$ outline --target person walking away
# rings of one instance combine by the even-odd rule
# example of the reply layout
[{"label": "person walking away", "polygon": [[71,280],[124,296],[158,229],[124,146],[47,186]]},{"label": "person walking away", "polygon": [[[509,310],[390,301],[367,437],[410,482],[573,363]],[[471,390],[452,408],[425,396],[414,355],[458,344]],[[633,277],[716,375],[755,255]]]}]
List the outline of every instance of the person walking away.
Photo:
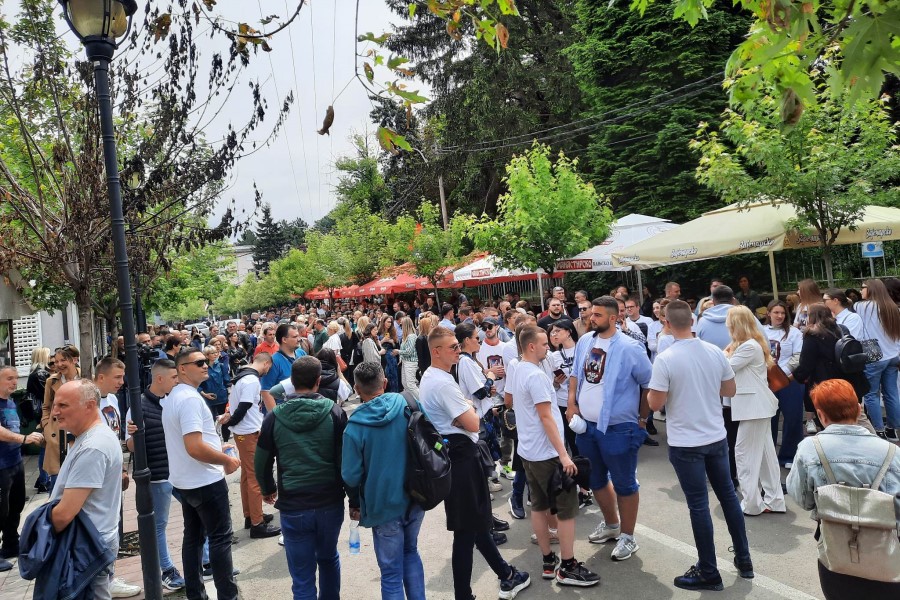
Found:
[{"label": "person walking away", "polygon": [[[835,481],[851,487],[869,487],[893,496],[894,512],[897,517],[897,530],[900,530],[900,451],[895,453],[878,486],[872,486],[891,449],[891,445],[857,424],[861,408],[853,387],[843,379],[825,380],[811,391],[812,400],[824,430],[800,443],[792,469],[787,478],[788,492],[802,508],[812,511],[812,518],[817,519],[818,489]],[[821,561],[831,549],[820,542],[818,568],[820,583],[825,600],[887,599],[900,597],[900,582],[884,582],[831,571]],[[834,478],[829,478],[816,447],[816,440],[820,445]],[[873,545],[869,544],[864,550],[873,550]],[[854,507],[846,506],[848,514]]]},{"label": "person walking away", "polygon": [[187,600],[205,600],[206,593],[202,577],[202,558],[204,539],[208,538],[210,564],[219,600],[237,600],[238,590],[234,577],[231,547],[233,534],[227,485],[224,477],[240,468],[240,459],[226,454],[216,430],[212,415],[196,388],[207,378],[208,361],[201,352],[187,349],[179,353],[175,361],[179,382],[161,402],[163,427],[169,463],[169,481],[181,500],[184,524],[182,555]]},{"label": "person walking away", "polygon": [[404,490],[407,454],[407,401],[399,394],[386,392],[387,381],[381,368],[373,363],[365,363],[358,369],[355,387],[362,403],[349,418],[343,437],[341,472],[349,496],[350,518],[372,529],[375,553],[381,575],[381,600],[404,600],[419,600],[426,599],[424,570],[417,546],[417,540],[424,517],[424,510],[410,498]]},{"label": "person walking away", "polygon": [[[543,579],[555,579],[561,585],[585,587],[597,585],[601,578],[578,561],[574,556],[575,520],[578,509],[578,487],[574,484],[567,490],[551,490],[551,480],[560,469],[565,476],[574,477],[577,473],[577,468],[564,447],[562,417],[556,406],[556,395],[550,379],[539,365],[546,358],[549,348],[546,332],[537,326],[525,325],[518,333],[522,357],[516,368],[512,394],[517,419],[518,447],[532,499],[531,521],[542,555]],[[562,560],[552,551],[548,518],[551,506],[557,507],[557,532]]]},{"label": "person walking away", "polygon": [[730,308],[725,321],[733,340],[724,352],[735,375],[736,393],[731,398],[733,420],[739,423],[735,452],[737,471],[742,499],[741,506],[745,515],[756,516],[765,513],[784,513],[786,509],[781,485],[778,461],[771,433],[771,419],[777,410],[778,400],[769,389],[767,382],[767,368],[775,364],[768,347],[768,341],[758,331],[756,318],[747,306],[740,305]]},{"label": "person walking away", "polygon": [[692,316],[690,306],[684,301],[673,301],[667,305],[666,315],[676,340],[671,347],[657,356],[649,385],[648,402],[652,411],[667,406],[667,431],[669,446],[669,457],[688,505],[692,530],[699,560],[683,575],[675,578],[674,584],[677,588],[692,590],[723,590],[724,586],[717,566],[712,519],[710,514],[707,485],[711,485],[723,511],[735,553],[734,562],[742,579],[754,577],[743,513],[732,483],[728,460],[728,448],[720,398],[734,396],[736,389],[733,370],[721,350],[714,345],[693,337],[691,330]]},{"label": "person walking away", "polygon": [[[60,469],[49,502],[58,502],[51,510],[51,520],[56,531],[61,533],[81,512],[93,523],[107,547],[115,554],[119,547],[119,511],[122,495],[122,453],[119,440],[102,418],[99,407],[101,399],[100,391],[94,383],[88,380],[72,380],[60,386],[56,391],[53,403],[52,413],[61,430],[70,432],[76,438]],[[114,563],[95,577],[91,585],[92,599],[107,600],[111,598]]]},{"label": "person walking away", "polygon": [[1,366],[0,371],[0,534],[2,538],[0,549],[0,572],[10,571],[14,565],[7,559],[17,557],[19,553],[19,536],[18,529],[22,512],[26,502],[24,466],[22,455],[22,446],[28,444],[40,445],[43,440],[42,433],[36,432],[26,435],[20,433],[20,420],[15,402],[11,398],[12,393],[16,390],[18,378],[17,369],[13,366]]},{"label": "person walking away", "polygon": [[409,316],[405,316],[401,322],[402,336],[402,341],[400,345],[400,354],[402,381],[403,389],[411,394],[417,399],[419,395],[417,373],[419,368],[418,359],[416,348],[417,333],[412,320]]},{"label": "person walking away", "polygon": [[773,300],[768,304],[765,330],[771,355],[789,381],[789,386],[774,393],[778,401],[778,408],[771,424],[773,441],[777,442],[779,427],[779,413],[783,416],[782,439],[778,454],[778,461],[781,466],[790,469],[797,446],[803,438],[803,404],[804,386],[791,377],[792,371],[789,363],[793,360],[798,360],[802,350],[803,336],[798,329],[790,325],[787,316],[787,306],[779,300]]},{"label": "person walking away", "polygon": [[356,359],[357,354],[356,349],[359,342],[359,336],[351,326],[351,318],[349,316],[337,318],[338,323],[342,328],[339,338],[341,346],[340,355],[347,367],[344,373],[345,377],[352,389],[354,381],[353,373],[357,364]]},{"label": "person walking away", "polygon": [[[167,590],[176,591],[184,588],[186,582],[174,564],[168,549],[166,531],[172,498],[172,486],[168,479],[169,475],[168,460],[165,443],[165,436],[162,424],[162,408],[160,402],[178,383],[177,371],[174,362],[167,359],[160,359],[151,366],[151,383],[141,396],[142,409],[144,418],[143,425],[148,467],[150,471],[150,489],[153,502],[159,560],[161,571],[162,584]],[[126,414],[126,445],[129,451],[134,452],[134,443],[133,436],[139,427],[132,421],[131,408]]]},{"label": "person walking away", "polygon": [[593,300],[591,320],[594,334],[583,336],[575,347],[573,369],[569,379],[568,405],[565,417],[570,421],[578,414],[586,423],[586,431],[577,435],[576,440],[580,453],[592,462],[590,485],[604,518],[589,536],[589,542],[598,544],[617,539],[611,558],[618,561],[626,560],[640,549],[634,535],[639,505],[639,486],[636,475],[638,452],[647,436],[646,427],[649,410],[646,391],[653,370],[644,346],[617,328],[620,305],[616,299],[605,296]]},{"label": "person walking away", "polygon": [[[241,464],[240,490],[244,519],[244,529],[250,529],[250,538],[259,539],[280,535],[281,529],[270,524],[274,517],[263,513],[263,499],[255,475],[254,459],[263,419],[261,408],[261,389],[260,378],[266,375],[272,366],[272,356],[265,352],[261,352],[255,356],[251,365],[241,368],[234,379],[228,412],[219,419],[220,424],[229,427],[234,438]],[[268,409],[274,409],[273,403]]]},{"label": "person walking away", "polygon": [[492,536],[493,519],[488,488],[477,445],[480,422],[472,403],[466,401],[462,392],[450,372],[459,359],[460,346],[451,330],[439,325],[430,332],[428,342],[431,355],[431,365],[423,375],[420,385],[420,404],[440,434],[448,440],[452,472],[450,495],[444,502],[447,530],[453,532],[451,560],[455,600],[472,600],[471,582],[474,546],[478,549],[500,581],[500,598],[511,598],[530,580],[528,574],[508,564],[501,556]]},{"label": "person walking away", "polygon": [[[265,502],[274,505],[280,512],[288,567],[292,580],[293,600],[338,600],[340,596],[341,568],[337,547],[337,540],[343,523],[345,490],[341,476],[341,460],[342,438],[346,422],[346,415],[339,405],[317,393],[321,372],[321,362],[314,357],[302,356],[291,366],[291,381],[296,391],[264,417],[255,459],[255,474]],[[277,455],[277,478],[272,476]],[[317,569],[319,587],[317,596],[316,579]]]},{"label": "person walking away", "polygon": [[[898,364],[900,364],[900,313],[897,306],[892,300],[883,282],[877,279],[869,279],[863,285],[861,290],[863,301],[857,303],[855,308],[862,321],[862,332],[860,340],[869,354],[868,349],[877,347],[880,351],[880,358],[875,361],[869,360],[865,367],[865,376],[869,384],[869,389],[864,398],[865,408],[878,436],[891,441],[898,441],[897,430],[900,426],[900,394],[898,394]],[[884,416],[881,407],[883,399],[885,410]]]}]

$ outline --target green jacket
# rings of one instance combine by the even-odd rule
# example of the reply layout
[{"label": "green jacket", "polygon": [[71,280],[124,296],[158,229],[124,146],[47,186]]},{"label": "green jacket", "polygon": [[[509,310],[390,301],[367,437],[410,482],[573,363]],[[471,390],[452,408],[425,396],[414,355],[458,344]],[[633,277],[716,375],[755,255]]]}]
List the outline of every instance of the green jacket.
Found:
[{"label": "green jacket", "polygon": [[[258,483],[264,497],[277,491],[278,497],[275,507],[281,510],[305,510],[324,507],[343,503],[345,493],[340,471],[342,438],[347,419],[343,410],[332,401],[318,394],[310,394],[305,396],[291,395],[264,418],[257,447],[254,464]],[[277,457],[277,488],[272,468]]]}]

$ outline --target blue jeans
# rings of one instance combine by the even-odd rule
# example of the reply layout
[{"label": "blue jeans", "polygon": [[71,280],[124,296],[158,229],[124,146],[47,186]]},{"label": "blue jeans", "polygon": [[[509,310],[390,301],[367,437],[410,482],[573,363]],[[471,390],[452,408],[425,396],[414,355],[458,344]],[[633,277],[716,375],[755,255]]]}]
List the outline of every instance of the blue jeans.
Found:
[{"label": "blue jeans", "polygon": [[413,503],[406,514],[376,526],[372,528],[376,558],[381,572],[381,600],[404,600],[404,588],[406,593],[405,598],[409,600],[425,600],[424,568],[417,547],[417,539],[425,514],[422,508]]},{"label": "blue jeans", "polygon": [[167,545],[166,532],[172,498],[172,484],[167,481],[161,481],[157,482],[151,482],[150,486],[154,512],[160,569],[164,572],[174,567]]},{"label": "blue jeans", "polygon": [[772,432],[773,440],[777,445],[779,412],[784,415],[784,422],[782,432],[782,440],[778,455],[779,462],[782,464],[793,461],[798,445],[804,436],[803,427],[803,418],[804,408],[803,399],[805,387],[796,381],[792,381],[787,387],[774,393],[778,400],[778,410],[772,420]]},{"label": "blue jeans", "polygon": [[293,600],[316,600],[316,571],[318,565],[319,589],[318,600],[339,600],[341,574],[340,561],[337,549],[337,542],[344,517],[344,507],[342,503],[337,505],[323,508],[297,511],[282,511],[280,520],[283,533],[288,566],[292,579]]},{"label": "blue jeans", "polygon": [[50,475],[43,469],[43,465],[46,451],[46,447],[41,447],[38,458],[38,462],[39,476],[37,480],[36,484],[42,484],[46,486],[49,484]]},{"label": "blue jeans", "polygon": [[715,550],[712,519],[710,514],[707,487],[708,480],[722,507],[737,558],[744,561],[750,558],[749,547],[742,510],[733,485],[729,465],[727,440],[723,439],[708,445],[696,447],[669,447],[669,456],[689,508],[691,524],[699,558],[697,566],[704,576],[711,577],[718,573]]},{"label": "blue jeans", "polygon": [[214,582],[219,600],[236,600],[238,596],[238,588],[233,575],[233,563],[231,549],[233,533],[230,512],[227,484],[224,478],[216,482],[196,489],[178,489],[181,499],[184,518],[184,537],[182,553],[187,600],[206,600],[207,597],[201,574],[202,564],[202,547],[206,535],[209,539],[210,557]]},{"label": "blue jeans", "polygon": [[876,431],[883,431],[885,427],[881,409],[881,396],[883,396],[887,418],[888,426],[894,428],[900,428],[900,397],[898,397],[898,364],[900,364],[900,356],[865,365],[864,372],[870,386],[870,391],[863,397],[868,416]]}]

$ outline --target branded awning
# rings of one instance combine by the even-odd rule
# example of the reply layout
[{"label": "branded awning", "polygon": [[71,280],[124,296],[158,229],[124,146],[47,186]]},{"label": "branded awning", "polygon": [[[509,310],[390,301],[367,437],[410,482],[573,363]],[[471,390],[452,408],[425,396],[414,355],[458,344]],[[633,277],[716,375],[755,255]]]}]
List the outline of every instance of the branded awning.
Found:
[{"label": "branded awning", "polygon": [[638,214],[631,214],[616,221],[611,225],[609,235],[603,242],[592,248],[570,258],[557,261],[555,269],[559,272],[596,271],[624,271],[631,270],[630,266],[615,264],[612,253],[679,226],[664,219]]}]

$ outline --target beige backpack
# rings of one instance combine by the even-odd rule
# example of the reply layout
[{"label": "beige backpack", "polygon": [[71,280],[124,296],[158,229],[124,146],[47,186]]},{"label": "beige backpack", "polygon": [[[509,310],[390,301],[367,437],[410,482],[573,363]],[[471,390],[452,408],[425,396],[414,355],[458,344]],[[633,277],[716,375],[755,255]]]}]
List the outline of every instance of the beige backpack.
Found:
[{"label": "beige backpack", "polygon": [[813,441],[829,483],[816,488],[815,499],[819,523],[818,547],[819,561],[830,571],[880,582],[900,582],[900,533],[898,529],[893,496],[878,489],[894,458],[896,446],[890,443],[887,455],[872,484],[856,487],[837,481],[817,435]]}]

